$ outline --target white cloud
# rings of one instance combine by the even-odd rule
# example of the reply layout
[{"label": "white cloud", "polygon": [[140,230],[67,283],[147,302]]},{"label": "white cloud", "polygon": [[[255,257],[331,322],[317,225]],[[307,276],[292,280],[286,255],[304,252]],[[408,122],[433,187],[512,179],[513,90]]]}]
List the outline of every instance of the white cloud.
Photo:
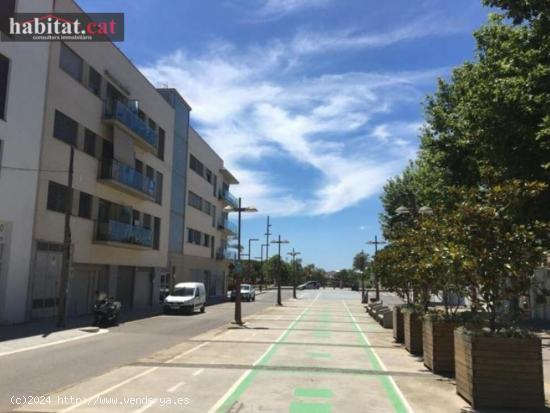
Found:
[{"label": "white cloud", "polygon": [[[215,44],[200,56],[178,51],[141,69],[156,84],[167,84],[178,89],[193,107],[192,120],[201,134],[225,160],[227,166],[242,183],[234,190],[248,203],[256,205],[261,212],[274,215],[329,214],[345,209],[377,193],[388,178],[398,172],[415,150],[414,129],[419,123],[396,122],[377,125],[371,120],[381,113],[386,114],[404,102],[417,102],[423,97],[417,85],[434,79],[442,70],[385,73],[349,72],[311,76],[303,69],[300,54],[280,41],[274,41],[269,44],[242,50],[226,44]],[[275,161],[281,160],[307,169],[312,180],[306,184],[300,181],[301,176],[289,179],[287,172],[269,166]]]},{"label": "white cloud", "polygon": [[288,15],[308,9],[315,8],[321,8],[326,6],[334,0],[264,0],[262,6],[250,13],[253,20],[261,21],[278,19]]},{"label": "white cloud", "polygon": [[383,33],[365,33],[358,30],[349,28],[345,30],[334,32],[320,32],[305,30],[299,32],[294,38],[291,45],[294,52],[301,55],[319,53],[326,53],[332,51],[337,51],[358,49],[377,48],[392,45],[403,41],[416,39],[428,36],[438,36],[447,35],[468,30],[465,24],[454,21],[449,21],[441,16],[431,14],[400,27]]}]

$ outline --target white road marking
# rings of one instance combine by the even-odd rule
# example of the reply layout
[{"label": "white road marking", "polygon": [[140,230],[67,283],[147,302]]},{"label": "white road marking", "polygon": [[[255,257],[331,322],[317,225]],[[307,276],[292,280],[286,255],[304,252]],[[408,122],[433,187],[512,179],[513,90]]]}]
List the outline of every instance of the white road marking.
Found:
[{"label": "white road marking", "polygon": [[[71,411],[86,404],[89,404],[91,400],[97,399],[102,396],[127,384],[132,382],[157,370],[161,367],[157,366],[148,369],[127,379],[101,391],[89,397],[82,400],[78,403],[73,404],[66,408],[59,411],[61,413],[63,413]],[[175,360],[193,352],[209,344],[207,341],[190,349],[181,354],[170,359],[165,362],[169,363]]]},{"label": "white road marking", "polygon": [[185,384],[185,382],[181,381],[183,382],[180,382],[171,387],[166,391],[169,393],[173,393],[179,388]]},{"label": "white road marking", "polygon": [[32,346],[4,352],[0,353],[0,357],[22,352],[33,350],[37,349],[51,346],[65,343],[78,340],[89,338],[99,335],[104,334],[110,331],[106,329],[101,329],[95,333],[86,333],[86,335],[78,336],[42,344]]},{"label": "white road marking", "polygon": [[[274,343],[270,345],[266,351],[254,362],[253,366],[256,366],[282,339],[289,329],[293,327],[296,323],[299,318],[315,303],[321,294],[319,293],[315,298],[289,325],[281,334]],[[235,383],[229,389],[216,403],[216,404],[209,409],[207,413],[214,413],[222,406],[225,401],[246,378],[252,370],[250,369],[245,371]]]},{"label": "white road marking", "polygon": [[191,374],[194,376],[197,376],[201,374],[204,370],[204,368],[202,368],[198,370]]},{"label": "white road marking", "polygon": [[133,413],[142,413],[144,412],[157,403],[157,399],[153,399],[140,408],[134,411]]},{"label": "white road marking", "polygon": [[[414,411],[405,397],[397,385],[392,376],[388,376],[390,382],[401,399],[406,408],[409,413],[414,413]],[[363,331],[361,327],[357,322],[354,316],[350,311],[345,301],[342,301],[348,313],[352,320],[355,324],[359,331],[361,335],[369,347],[371,344],[369,340]],[[378,355],[374,348],[371,347],[370,349],[380,365],[383,371],[388,371],[385,365]]]}]

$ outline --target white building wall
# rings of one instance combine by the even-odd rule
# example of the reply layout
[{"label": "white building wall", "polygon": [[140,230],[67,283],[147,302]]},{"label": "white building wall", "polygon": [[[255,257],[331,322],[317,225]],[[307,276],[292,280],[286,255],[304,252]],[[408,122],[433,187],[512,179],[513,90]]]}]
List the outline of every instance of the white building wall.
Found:
[{"label": "white building wall", "polygon": [[[42,42],[38,43],[0,42],[0,53],[10,58],[6,121],[0,120],[0,138],[3,148],[0,160],[0,223],[8,224],[4,228],[11,227],[11,231],[5,239],[4,255],[1,260],[0,277],[0,323],[19,323],[25,320],[29,276],[32,251],[32,237],[36,197],[39,162],[47,78],[49,43]],[[51,0],[17,0],[16,12],[48,12],[51,7]],[[23,171],[4,169],[9,166],[27,169]]]}]

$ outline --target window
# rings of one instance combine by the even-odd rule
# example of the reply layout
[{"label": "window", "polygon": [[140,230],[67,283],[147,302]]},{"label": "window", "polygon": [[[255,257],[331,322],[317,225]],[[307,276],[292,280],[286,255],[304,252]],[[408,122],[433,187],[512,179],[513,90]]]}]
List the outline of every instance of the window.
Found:
[{"label": "window", "polygon": [[68,197],[68,188],[65,186],[52,181],[50,181],[48,186],[47,209],[58,212],[65,213],[69,198]]},{"label": "window", "polygon": [[151,215],[143,213],[143,227],[150,230],[151,228],[152,230],[152,219]]},{"label": "window", "polygon": [[85,130],[84,145],[84,152],[88,154],[93,157],[97,156],[96,155],[96,137],[95,133],[87,129]]},{"label": "window", "polygon": [[57,110],[55,113],[54,128],[54,137],[55,137],[69,144],[74,146],[76,145],[78,130],[78,126],[77,122]]},{"label": "window", "polygon": [[84,218],[91,219],[92,195],[91,197],[91,195],[84,192],[80,192],[79,207],[79,209],[78,216]]},{"label": "window", "polygon": [[206,180],[210,183],[212,183],[212,171],[210,171],[207,167],[206,170],[206,177],[205,175]]},{"label": "window", "polygon": [[216,227],[216,209],[215,205],[212,205],[212,227]]},{"label": "window", "polygon": [[148,120],[149,126],[151,129],[156,131],[156,126],[157,126],[155,122],[151,119]]},{"label": "window", "polygon": [[143,162],[137,159],[135,159],[135,168],[138,172],[143,173]]},{"label": "window", "polygon": [[188,205],[189,205],[197,209],[202,210],[202,198],[194,193],[190,191],[189,192],[188,201]]},{"label": "window", "polygon": [[60,57],[60,67],[68,74],[76,80],[80,82],[82,81],[83,61],[80,57],[64,44],[61,44]]},{"label": "window", "polygon": [[98,204],[98,221],[103,222],[108,222],[109,220],[109,214],[110,202],[106,200],[100,198]]},{"label": "window", "polygon": [[205,175],[204,174],[204,167],[202,163],[196,158],[192,155],[190,155],[190,169],[191,169],[201,176]]},{"label": "window", "polygon": [[165,142],[165,130],[159,127],[158,136],[158,155],[159,159],[164,160]]},{"label": "window", "polygon": [[5,114],[6,110],[6,106],[8,87],[8,81],[10,60],[6,57],[0,53],[0,119],[6,119]]},{"label": "window", "polygon": [[155,172],[153,168],[149,166],[146,166],[146,176],[151,179],[154,179]]},{"label": "window", "polygon": [[188,228],[188,243],[192,243],[197,245],[201,245],[201,232]]},{"label": "window", "polygon": [[160,218],[156,217],[154,219],[153,246],[153,250],[154,249],[158,250],[160,247],[160,236],[161,222]]},{"label": "window", "polygon": [[156,179],[156,191],[155,202],[160,205],[162,204],[163,186],[163,174],[157,171],[155,181]]},{"label": "window", "polygon": [[217,194],[217,177],[215,174],[213,177],[213,196],[215,197],[219,196]]},{"label": "window", "polygon": [[212,204],[209,202],[205,200],[203,200],[202,211],[207,214],[210,215],[211,213]]},{"label": "window", "polygon": [[0,29],[3,33],[8,34],[9,32],[9,18],[14,17],[16,0],[2,0],[0,3]]},{"label": "window", "polygon": [[114,158],[114,148],[113,144],[109,141],[103,139],[102,152],[102,159],[109,160]]},{"label": "window", "polygon": [[101,90],[102,78],[100,74],[96,70],[91,67],[89,69],[89,74],[88,85],[90,89],[95,95],[100,96],[101,94]]},{"label": "window", "polygon": [[209,247],[210,245],[210,235],[206,234],[204,234],[203,246],[205,247]]},{"label": "window", "polygon": [[133,226],[141,226],[140,212],[136,210],[133,210],[133,214],[132,223]]},{"label": "window", "polygon": [[139,119],[140,119],[145,122],[146,120],[146,116],[144,112],[142,110],[138,109],[138,115]]}]

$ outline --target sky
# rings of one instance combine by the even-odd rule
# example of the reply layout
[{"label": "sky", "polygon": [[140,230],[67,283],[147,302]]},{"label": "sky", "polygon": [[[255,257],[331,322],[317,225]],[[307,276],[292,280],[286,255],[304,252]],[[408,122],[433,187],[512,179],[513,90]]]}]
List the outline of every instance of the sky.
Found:
[{"label": "sky", "polygon": [[[423,122],[423,103],[427,95],[434,92],[439,77],[447,78],[454,67],[474,58],[475,46],[473,31],[486,21],[489,11],[476,0],[220,0],[77,0],[86,12],[125,12],[126,40],[118,45],[155,86],[176,88],[192,107],[191,124],[223,158],[226,166],[241,181],[231,192],[243,198],[243,206],[254,205],[260,212],[246,216],[243,222],[243,246],[249,238],[260,238],[265,244],[266,216],[271,216],[272,233],[290,241],[281,251],[285,256],[293,248],[300,252],[304,263],[334,270],[351,267],[354,255],[362,249],[372,255],[373,247],[365,243],[380,234],[379,217],[381,210],[380,195],[385,181],[399,173],[416,154],[419,145],[418,134]],[[260,257],[260,242],[253,242],[252,255]],[[277,249],[271,245],[270,256]]]}]

